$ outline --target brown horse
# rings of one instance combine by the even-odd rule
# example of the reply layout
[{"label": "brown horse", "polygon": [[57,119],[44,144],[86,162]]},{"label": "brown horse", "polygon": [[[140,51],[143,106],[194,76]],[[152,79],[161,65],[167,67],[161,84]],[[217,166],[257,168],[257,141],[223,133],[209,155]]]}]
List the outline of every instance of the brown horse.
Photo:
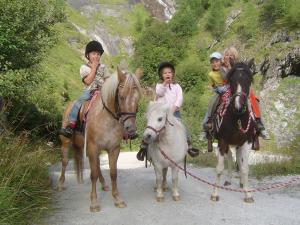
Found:
[{"label": "brown horse", "polygon": [[[248,65],[244,63],[236,63],[227,76],[230,88],[229,90],[222,95],[223,101],[219,107],[214,123],[214,130],[216,130],[215,136],[218,140],[218,146],[219,150],[218,157],[218,163],[216,169],[217,173],[216,184],[220,186],[220,178],[224,168],[224,159],[225,153],[228,157],[228,171],[230,180],[225,182],[225,185],[230,185],[232,173],[231,167],[232,155],[229,146],[235,146],[236,148],[237,161],[240,171],[240,183],[244,190],[248,190],[248,175],[249,169],[248,162],[249,152],[250,152],[255,134],[255,120],[248,101],[249,92],[253,77]],[[218,188],[215,187],[210,200],[219,201]],[[245,192],[245,197],[244,201],[250,203],[254,201],[250,193]]]},{"label": "brown horse", "polygon": [[[58,190],[63,190],[65,178],[65,170],[68,163],[68,151],[71,144],[75,151],[75,157],[77,177],[78,181],[82,183],[82,172],[84,143],[86,143],[86,149],[89,160],[91,172],[92,190],[90,196],[91,200],[90,211],[95,212],[100,211],[100,207],[97,202],[96,183],[99,178],[103,190],[107,191],[108,187],[101,172],[100,167],[99,153],[101,149],[105,149],[108,153],[113,199],[116,207],[122,208],[126,206],[125,202],[120,198],[117,186],[117,162],[120,150],[120,143],[125,133],[128,138],[135,136],[136,132],[136,114],[139,100],[141,96],[141,89],[139,80],[142,75],[142,71],[138,68],[135,75],[125,74],[118,69],[116,73],[108,77],[105,81],[99,93],[89,111],[85,126],[85,137],[80,132],[75,132],[71,140],[61,135],[60,136],[62,144],[61,150],[62,152],[62,168],[61,175],[59,179]],[[70,111],[72,105],[69,105],[64,113],[63,120],[63,128],[68,124],[67,117]]]}]

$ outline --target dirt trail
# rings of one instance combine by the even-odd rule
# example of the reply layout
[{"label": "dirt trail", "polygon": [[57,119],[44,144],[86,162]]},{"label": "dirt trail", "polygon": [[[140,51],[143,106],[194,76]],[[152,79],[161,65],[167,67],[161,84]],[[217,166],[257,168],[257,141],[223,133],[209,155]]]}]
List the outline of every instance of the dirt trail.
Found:
[{"label": "dirt trail", "polygon": [[[89,225],[97,224],[114,225],[118,224],[127,225],[148,225],[152,224],[159,225],[169,225],[173,224],[184,225],[196,224],[211,225],[286,225],[300,225],[300,184],[295,185],[286,189],[254,194],[255,204],[247,204],[243,202],[243,194],[230,192],[220,191],[220,202],[215,203],[209,200],[212,188],[189,177],[185,179],[184,175],[180,173],[179,187],[180,186],[181,201],[175,203],[172,199],[170,191],[165,194],[165,201],[161,203],[156,203],[153,189],[155,178],[153,167],[149,168],[144,168],[144,163],[136,160],[135,153],[121,153],[118,163],[118,180],[119,188],[122,198],[127,202],[127,208],[123,209],[115,208],[111,196],[111,192],[106,192],[100,191],[100,185],[98,185],[98,198],[101,208],[100,213],[90,213],[89,208],[89,194],[91,189],[88,165],[84,171],[84,184],[77,184],[72,163],[69,164],[66,176],[66,189],[62,192],[55,192],[54,208],[44,220],[44,224]],[[215,176],[214,169],[210,168],[194,168],[189,165],[188,168],[194,173],[213,181]],[[290,177],[279,177],[275,179],[268,178],[262,181],[258,181],[254,179],[250,179],[250,185],[254,187],[278,181],[286,181]],[[55,188],[60,172],[60,164],[55,164],[51,170],[51,177],[53,181],[53,185]],[[110,183],[109,172],[107,162],[107,157],[101,158],[101,165],[103,173],[108,183]],[[233,181],[233,187],[238,187],[239,180],[236,177]],[[170,176],[168,182],[170,187]]]}]

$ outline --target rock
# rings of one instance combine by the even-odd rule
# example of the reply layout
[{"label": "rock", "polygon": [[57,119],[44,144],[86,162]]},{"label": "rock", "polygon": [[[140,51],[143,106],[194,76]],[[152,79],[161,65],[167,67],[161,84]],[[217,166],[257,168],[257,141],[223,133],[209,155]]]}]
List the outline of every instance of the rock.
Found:
[{"label": "rock", "polygon": [[282,30],[278,31],[275,33],[274,34],[272,37],[270,42],[269,45],[270,46],[274,45],[275,43],[284,42],[289,42],[290,40],[290,38],[288,32],[285,30]]},{"label": "rock", "polygon": [[262,74],[264,78],[264,87],[268,86],[275,81],[282,78],[289,76],[289,75],[300,76],[300,48],[296,47],[285,54],[286,55],[282,58],[274,57],[266,57],[262,63],[261,62],[260,67],[259,69]]},{"label": "rock", "polygon": [[146,8],[151,14],[154,17],[158,19],[163,21],[167,21],[170,20],[175,12],[175,1],[173,0],[142,0],[143,3]]},{"label": "rock", "polygon": [[238,10],[232,10],[229,14],[227,18],[225,23],[226,27],[225,30],[228,30],[237,17],[241,14],[241,10],[237,9]]}]

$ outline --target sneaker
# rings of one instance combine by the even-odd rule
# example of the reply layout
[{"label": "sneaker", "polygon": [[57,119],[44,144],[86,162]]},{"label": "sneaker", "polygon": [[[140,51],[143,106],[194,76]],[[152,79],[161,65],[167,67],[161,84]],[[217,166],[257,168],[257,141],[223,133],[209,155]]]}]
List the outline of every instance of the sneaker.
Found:
[{"label": "sneaker", "polygon": [[72,137],[74,132],[73,129],[68,126],[65,128],[61,128],[60,132],[59,130],[59,134],[60,134],[66,137],[67,138],[71,138]]}]

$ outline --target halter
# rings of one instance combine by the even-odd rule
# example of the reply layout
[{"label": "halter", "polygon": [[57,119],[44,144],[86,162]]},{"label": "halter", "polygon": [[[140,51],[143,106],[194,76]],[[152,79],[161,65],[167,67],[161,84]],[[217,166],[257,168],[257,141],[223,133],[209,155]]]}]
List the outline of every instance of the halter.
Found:
[{"label": "halter", "polygon": [[230,98],[230,103],[228,104],[232,104],[232,103],[236,96],[237,97],[244,97],[246,99],[242,107],[242,111],[240,112],[236,110],[233,110],[233,113],[237,115],[241,115],[245,113],[247,109],[248,99],[248,95],[244,92],[237,92],[233,94]]},{"label": "halter", "polygon": [[162,131],[166,129],[167,124],[171,124],[169,125],[173,126],[175,125],[171,123],[168,119],[168,117],[166,117],[166,120],[164,126],[162,128],[158,130],[151,126],[148,126],[144,129],[149,129],[155,132],[157,137],[156,142],[159,142],[159,138]]},{"label": "halter", "polygon": [[[110,110],[106,105],[102,97],[102,95],[99,96],[101,96],[101,100],[103,105],[103,107],[113,118],[117,120],[122,124],[126,123],[124,122],[131,118],[136,118],[136,115],[138,110],[135,111],[137,112],[125,112],[119,111],[120,109],[120,107],[118,103],[118,91],[115,98],[115,101],[117,112],[115,113]],[[121,85],[119,85],[118,88],[123,86]],[[125,118],[121,118],[124,116],[125,116]]]}]

